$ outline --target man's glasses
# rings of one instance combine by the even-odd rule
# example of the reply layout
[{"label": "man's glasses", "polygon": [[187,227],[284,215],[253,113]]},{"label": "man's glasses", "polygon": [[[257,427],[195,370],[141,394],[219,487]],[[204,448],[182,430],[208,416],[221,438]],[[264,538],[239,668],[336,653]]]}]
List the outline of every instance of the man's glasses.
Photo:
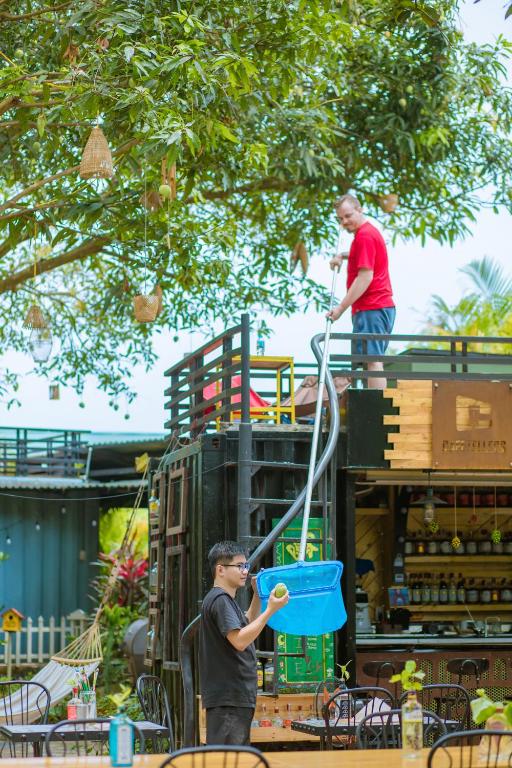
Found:
[{"label": "man's glasses", "polygon": [[247,571],[249,571],[250,567],[249,563],[245,562],[245,563],[230,564],[226,564],[220,563],[225,567],[234,567],[238,568],[240,572]]}]

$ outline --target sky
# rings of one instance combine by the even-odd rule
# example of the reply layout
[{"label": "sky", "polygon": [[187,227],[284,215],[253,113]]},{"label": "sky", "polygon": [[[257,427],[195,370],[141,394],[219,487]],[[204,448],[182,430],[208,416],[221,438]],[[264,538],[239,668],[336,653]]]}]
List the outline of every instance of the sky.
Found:
[{"label": "sky", "polygon": [[[17,396],[22,405],[4,412],[0,426],[87,430],[98,432],[162,432],[166,417],[163,391],[169,383],[164,376],[165,369],[207,340],[203,333],[182,334],[178,342],[174,342],[172,334],[165,332],[155,340],[158,360],[149,373],[135,368],[131,385],[139,395],[129,407],[121,400],[117,412],[108,406],[108,396],[97,390],[94,380],[88,381],[84,394],[79,398],[72,389],[61,387],[60,400],[49,401],[49,381],[38,377],[28,356],[12,353],[3,355],[2,364],[23,373]],[[449,304],[455,304],[469,284],[458,270],[472,260],[488,256],[504,266],[508,273],[512,272],[512,261],[508,244],[512,241],[512,217],[504,211],[497,215],[489,211],[481,211],[473,228],[472,236],[458,242],[452,247],[429,241],[423,248],[419,242],[391,244],[387,235],[391,275],[397,311],[394,333],[412,334],[421,332],[432,294],[440,293]],[[297,362],[310,362],[313,358],[309,345],[310,337],[325,330],[324,315],[311,310],[288,318],[273,318],[267,314],[258,314],[258,320],[264,319],[273,332],[265,347],[266,354],[293,356]],[[501,34],[512,40],[512,18],[505,21],[502,0],[483,0],[476,4],[471,1],[461,3],[461,28],[467,40],[479,43],[491,42]],[[331,282],[327,251],[323,257],[315,255],[311,261],[309,276],[330,288]],[[335,326],[336,332],[351,332],[350,316],[346,313]],[[341,249],[348,249],[351,237],[345,234]],[[257,339],[251,338],[252,353]],[[340,287],[336,292],[340,298],[343,294]],[[212,330],[217,333],[223,330],[220,326]],[[82,400],[86,407],[79,407]],[[509,85],[512,75],[509,69]]]}]

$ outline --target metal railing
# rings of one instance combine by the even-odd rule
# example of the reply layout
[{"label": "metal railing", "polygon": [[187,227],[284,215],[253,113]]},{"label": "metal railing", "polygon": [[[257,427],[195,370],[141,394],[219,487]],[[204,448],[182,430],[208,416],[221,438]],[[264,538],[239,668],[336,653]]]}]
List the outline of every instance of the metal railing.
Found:
[{"label": "metal railing", "polygon": [[0,428],[0,474],[24,476],[31,475],[49,475],[63,477],[76,477],[83,474],[88,447],[87,432],[83,431],[53,430],[21,428]]},{"label": "metal railing", "polygon": [[[455,380],[495,380],[508,381],[512,380],[512,337],[483,337],[461,336],[332,333],[331,337],[334,348],[337,341],[347,342],[350,351],[342,354],[330,354],[330,368],[336,366],[342,368],[345,375],[356,381],[362,379],[364,387],[370,378],[380,378],[384,375],[389,380],[405,379],[412,380],[448,379]],[[368,354],[369,342],[380,341],[392,345],[396,343],[414,345],[404,352],[388,351],[382,354]],[[384,373],[380,370],[368,370],[371,363],[383,363]],[[484,351],[494,346],[507,351],[496,353]]]}]

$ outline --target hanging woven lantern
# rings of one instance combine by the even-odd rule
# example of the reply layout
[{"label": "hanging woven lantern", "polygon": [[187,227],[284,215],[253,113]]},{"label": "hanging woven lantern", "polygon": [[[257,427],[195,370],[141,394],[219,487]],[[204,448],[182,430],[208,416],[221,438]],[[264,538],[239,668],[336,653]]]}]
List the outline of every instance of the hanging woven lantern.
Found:
[{"label": "hanging woven lantern", "polygon": [[33,304],[29,309],[23,323],[23,327],[28,330],[39,329],[43,329],[48,327],[48,323],[41,309],[37,304]]},{"label": "hanging woven lantern", "polygon": [[153,322],[159,314],[159,297],[156,295],[146,295],[140,294],[133,297],[133,304],[135,319],[139,322]]},{"label": "hanging woven lantern", "polygon": [[32,330],[28,342],[28,346],[34,362],[39,363],[46,362],[50,356],[53,344],[53,339],[49,327],[44,328],[36,328]]},{"label": "hanging woven lantern", "polygon": [[398,207],[399,199],[398,195],[394,193],[390,193],[385,195],[379,196],[378,201],[381,208],[385,213],[393,213],[396,209]]},{"label": "hanging woven lantern", "polygon": [[79,173],[80,177],[84,179],[97,178],[111,178],[113,175],[113,167],[112,156],[107,141],[103,132],[99,126],[94,126],[85,146],[80,164]]},{"label": "hanging woven lantern", "polygon": [[158,299],[158,308],[157,315],[158,317],[161,313],[163,309],[163,291],[160,285],[157,284],[154,289],[154,294]]}]

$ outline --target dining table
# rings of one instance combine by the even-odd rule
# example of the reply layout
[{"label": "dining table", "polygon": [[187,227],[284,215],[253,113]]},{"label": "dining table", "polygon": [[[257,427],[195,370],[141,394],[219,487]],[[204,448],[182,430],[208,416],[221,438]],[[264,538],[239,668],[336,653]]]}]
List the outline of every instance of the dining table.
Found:
[{"label": "dining table", "polygon": [[[263,752],[270,768],[426,768],[429,749],[423,749],[420,756],[414,759],[405,759],[401,749],[373,750],[357,750],[323,752],[306,750],[302,751]],[[13,758],[8,761],[8,768],[74,768],[111,768],[109,756],[86,756],[82,757],[40,757],[35,763],[34,758]],[[134,755],[133,768],[159,768],[170,755],[160,754]],[[206,768],[224,768],[225,762],[222,753],[210,756],[205,764]]]},{"label": "dining table", "polygon": [[[42,746],[48,733],[55,727],[56,723],[50,724],[0,724],[0,739],[13,744],[32,744],[34,757],[40,757],[42,750]],[[146,740],[169,737],[169,729],[149,721],[133,721],[134,724],[143,735]],[[107,719],[102,725],[101,729],[94,723],[86,727],[81,726],[80,731],[84,733],[84,738],[90,741],[99,740],[106,740],[108,736],[110,723]],[[70,738],[74,738],[74,732],[70,730]],[[61,736],[55,736],[56,741]]]}]

